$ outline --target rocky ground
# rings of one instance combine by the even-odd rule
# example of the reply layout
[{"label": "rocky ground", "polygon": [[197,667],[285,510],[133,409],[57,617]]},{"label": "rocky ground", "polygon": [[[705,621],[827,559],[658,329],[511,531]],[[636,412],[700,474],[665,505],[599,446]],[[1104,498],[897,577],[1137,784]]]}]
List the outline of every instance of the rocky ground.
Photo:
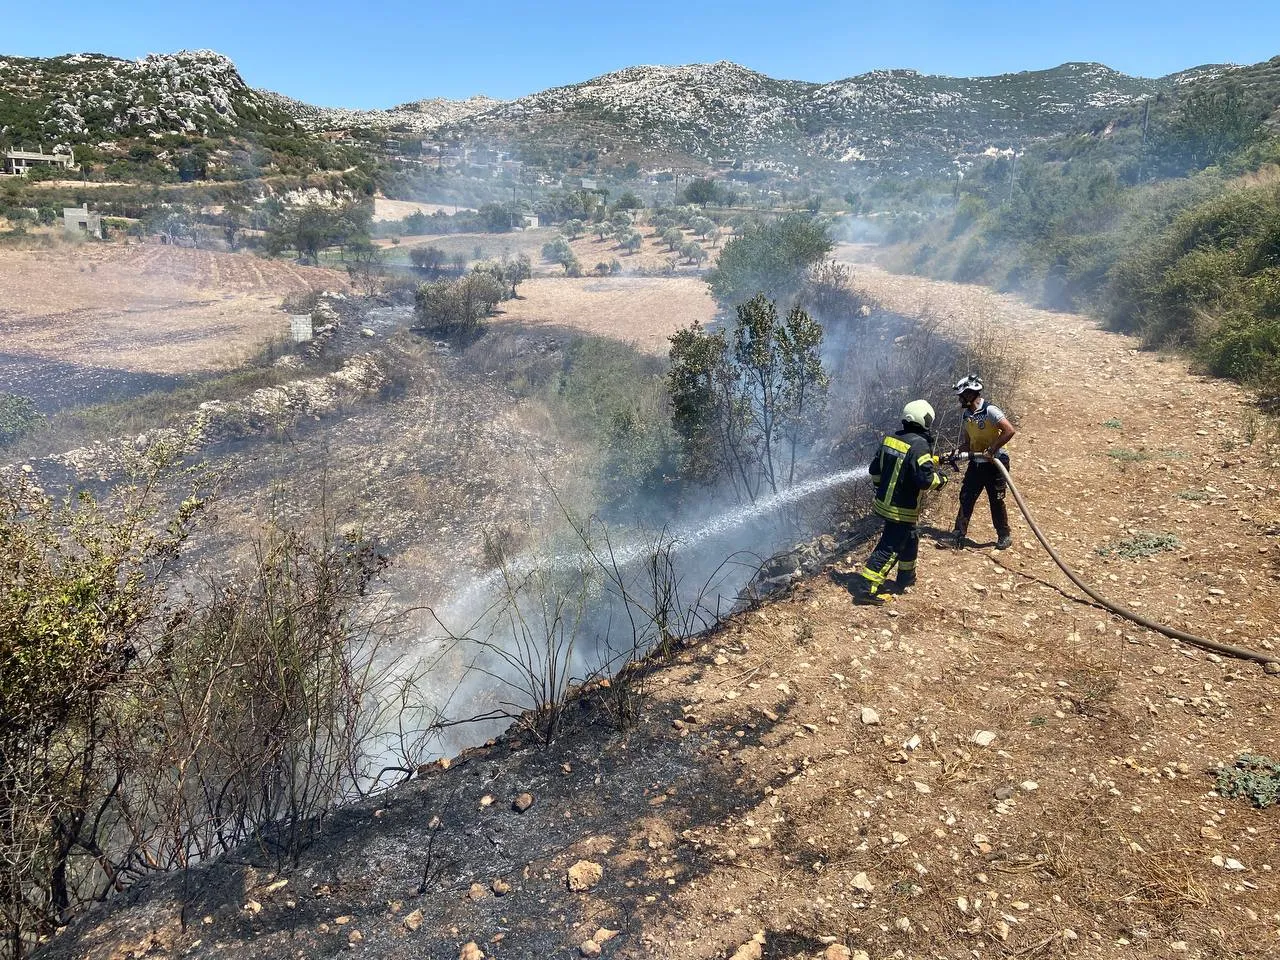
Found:
[{"label": "rocky ground", "polygon": [[[1214,792],[1217,770],[1243,752],[1280,753],[1279,676],[1148,633],[1084,600],[1016,518],[1014,548],[998,553],[981,505],[970,533],[979,545],[959,553],[924,550],[919,586],[884,609],[857,608],[825,571],[799,580],[786,595],[693,640],[646,674],[589,692],[574,710],[571,732],[550,747],[533,747],[518,729],[377,799],[339,811],[297,867],[284,868],[265,850],[143,885],[73,924],[46,949],[47,957],[282,956],[723,958],[1092,957],[1273,957],[1280,954],[1280,813]],[[998,331],[1027,358],[1012,412],[1020,431],[1010,448],[1016,482],[1057,551],[1104,594],[1150,617],[1210,638],[1280,654],[1280,507],[1276,497],[1277,435],[1236,388],[1197,375],[1079,317],[1035,310],[983,290],[859,269],[857,281],[890,308]],[[613,722],[624,692],[644,693],[642,717],[622,730]],[[930,509],[926,532],[951,525],[954,485]]]}]

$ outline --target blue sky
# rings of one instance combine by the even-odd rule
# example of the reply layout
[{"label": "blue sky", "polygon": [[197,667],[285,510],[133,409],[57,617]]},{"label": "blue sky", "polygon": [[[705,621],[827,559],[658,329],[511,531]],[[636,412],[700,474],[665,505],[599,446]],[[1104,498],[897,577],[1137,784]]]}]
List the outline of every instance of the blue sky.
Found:
[{"label": "blue sky", "polygon": [[37,57],[87,50],[127,58],[188,48],[213,48],[234,60],[247,82],[321,105],[379,108],[432,95],[459,98],[478,93],[507,99],[636,64],[708,62],[725,58],[776,77],[827,82],[878,68],[909,67],[923,72],[970,76],[1046,68],[1068,60],[1097,60],[1126,73],[1153,77],[1207,62],[1252,63],[1280,55],[1280,0],[1150,0],[1040,4],[1034,1],[957,3],[923,0],[869,5],[857,2],[651,0],[646,3],[568,0],[546,6],[502,0],[415,0],[317,0],[308,4],[224,0],[202,3],[62,0],[48,5],[23,1],[10,5],[0,20],[0,53]]}]

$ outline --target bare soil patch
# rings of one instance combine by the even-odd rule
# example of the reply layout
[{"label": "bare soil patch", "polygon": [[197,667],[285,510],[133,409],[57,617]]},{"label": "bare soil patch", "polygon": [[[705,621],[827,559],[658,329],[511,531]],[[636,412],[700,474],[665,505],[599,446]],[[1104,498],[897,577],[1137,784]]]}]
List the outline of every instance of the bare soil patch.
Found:
[{"label": "bare soil patch", "polygon": [[232,254],[148,244],[66,244],[47,249],[4,249],[0,255],[0,389],[27,394],[47,410],[131,392],[168,378],[234,367],[266,343],[288,333],[288,318],[278,309],[285,294],[312,289],[345,290],[347,278],[337,271],[263,259],[247,254]]},{"label": "bare soil patch", "polygon": [[463,211],[474,211],[474,208],[459,205],[397,200],[378,197],[374,199],[374,221],[387,221],[400,220],[417,212],[429,216],[436,213],[454,214]]},{"label": "bare soil patch", "polygon": [[634,344],[646,352],[666,354],[670,334],[697,321],[707,323],[714,317],[716,307],[703,280],[691,277],[667,278],[644,278],[621,276],[600,278],[535,278],[520,285],[520,298],[501,304],[495,323],[512,322],[537,326],[565,327]]}]

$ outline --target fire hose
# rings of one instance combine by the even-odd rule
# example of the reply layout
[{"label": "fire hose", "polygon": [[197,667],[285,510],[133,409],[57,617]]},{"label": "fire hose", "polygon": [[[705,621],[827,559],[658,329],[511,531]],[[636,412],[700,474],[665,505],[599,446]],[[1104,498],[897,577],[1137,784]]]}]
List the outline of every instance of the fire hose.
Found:
[{"label": "fire hose", "polygon": [[[1156,622],[1107,599],[1089,585],[1066,564],[1037,525],[1004,464],[997,458],[986,458],[987,462],[994,463],[1005,480],[1019,509],[1033,533],[1055,563],[1077,587],[1099,605],[1116,614],[1147,629],[1197,647],[1236,658],[1261,663],[1268,674],[1280,674],[1280,662],[1273,654],[1211,640]],[[955,452],[939,458],[954,467],[973,458],[968,452]]]}]

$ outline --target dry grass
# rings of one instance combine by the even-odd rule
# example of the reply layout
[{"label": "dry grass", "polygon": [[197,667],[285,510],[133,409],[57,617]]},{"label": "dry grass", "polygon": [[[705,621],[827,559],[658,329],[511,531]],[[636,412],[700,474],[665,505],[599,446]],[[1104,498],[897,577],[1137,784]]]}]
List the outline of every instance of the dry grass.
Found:
[{"label": "dry grass", "polygon": [[265,342],[288,333],[288,319],[278,308],[284,294],[314,288],[346,290],[346,277],[336,271],[305,267],[251,256],[141,244],[59,244],[48,250],[0,250],[0,341],[6,354],[73,364],[153,374],[180,374],[229,368],[251,355]]},{"label": "dry grass", "polygon": [[649,353],[666,354],[670,334],[697,321],[707,323],[715,314],[715,305],[704,282],[693,277],[663,278],[640,278],[623,276],[604,278],[536,278],[520,285],[520,299],[503,303],[495,321],[570,328],[631,343]]},{"label": "dry grass", "polygon": [[373,221],[391,221],[404,219],[417,211],[429,216],[441,211],[446,214],[453,214],[463,211],[473,211],[474,208],[459,205],[397,200],[375,197]]}]

